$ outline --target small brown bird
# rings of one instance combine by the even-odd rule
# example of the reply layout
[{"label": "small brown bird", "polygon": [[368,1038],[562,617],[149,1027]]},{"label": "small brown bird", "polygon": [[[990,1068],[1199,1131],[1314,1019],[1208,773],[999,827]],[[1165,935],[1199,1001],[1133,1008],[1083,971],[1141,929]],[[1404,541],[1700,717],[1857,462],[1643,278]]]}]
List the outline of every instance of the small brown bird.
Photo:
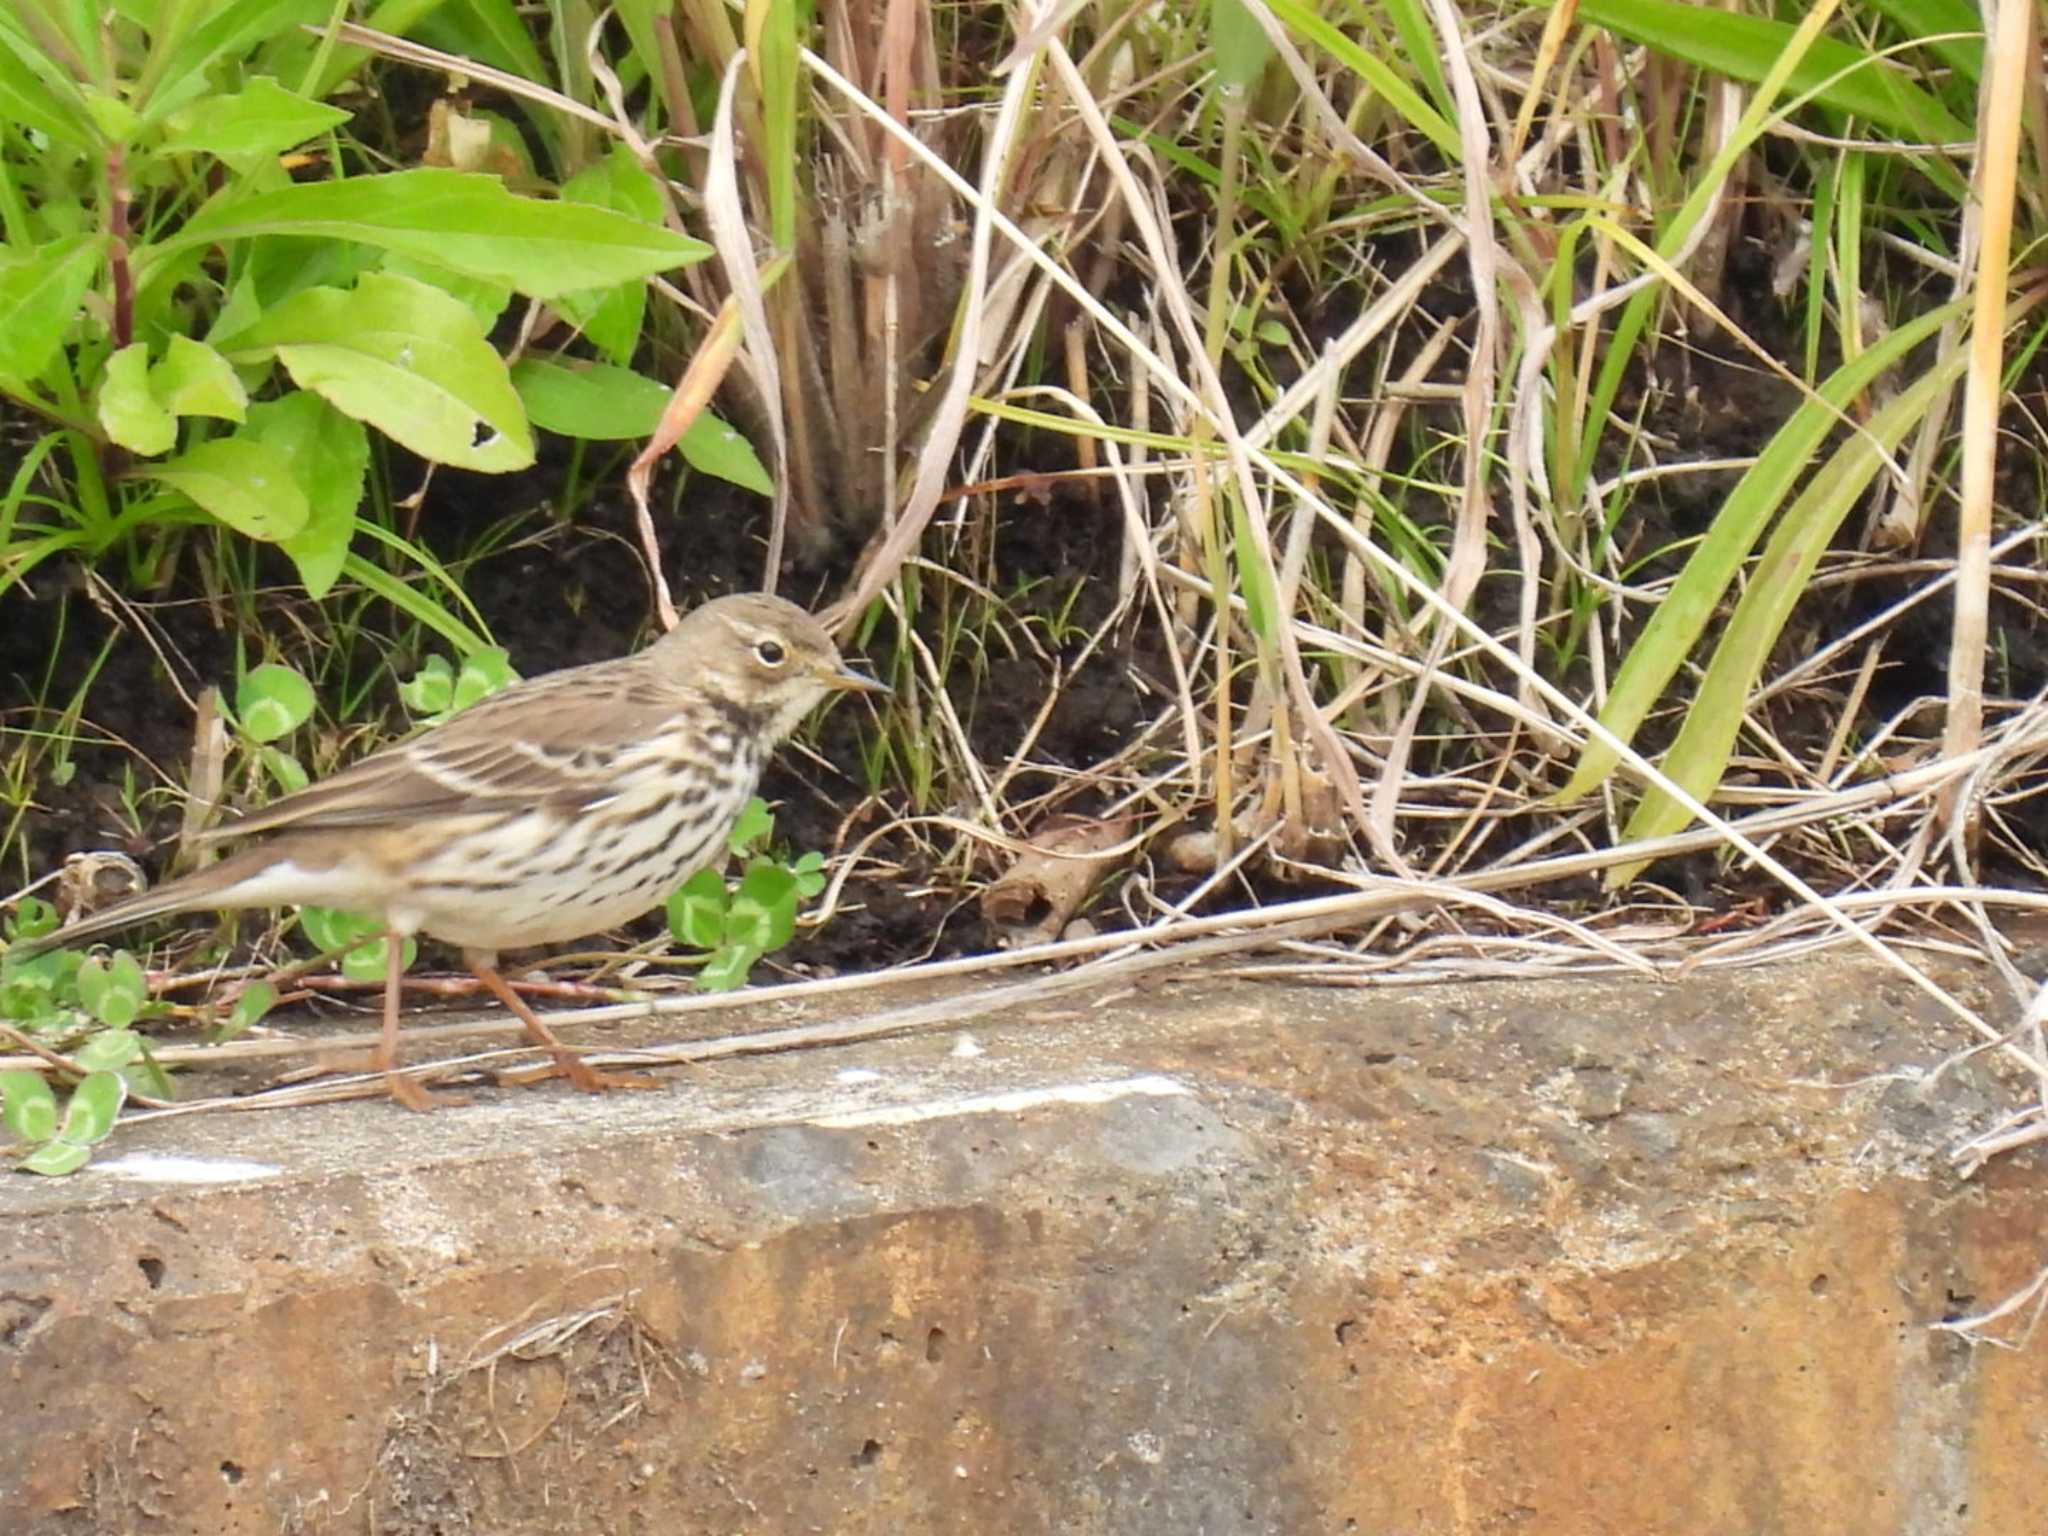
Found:
[{"label": "small brown bird", "polygon": [[436,1096],[396,1071],[401,938],[422,933],[461,947],[470,970],[554,1057],[558,1071],[585,1092],[649,1082],[597,1072],[564,1046],[497,972],[498,951],[573,939],[617,926],[659,906],[679,884],[719,856],[772,750],[829,691],[889,691],[846,666],[826,629],[798,606],[767,595],[740,595],[708,601],[636,655],[541,675],[487,697],[447,722],[214,832],[214,838],[276,833],[259,844],[29,944],[30,950],[88,940],[149,918],[185,910],[315,904],[374,915],[392,937],[381,1040],[372,1061],[398,1102],[416,1111],[435,1108]]}]

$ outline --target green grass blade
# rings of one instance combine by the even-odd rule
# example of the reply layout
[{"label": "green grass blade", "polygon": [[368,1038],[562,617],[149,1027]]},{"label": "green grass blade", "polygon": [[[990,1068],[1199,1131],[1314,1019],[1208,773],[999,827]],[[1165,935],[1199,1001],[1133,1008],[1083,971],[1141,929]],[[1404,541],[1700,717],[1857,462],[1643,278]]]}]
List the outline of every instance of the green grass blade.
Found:
[{"label": "green grass blade", "polygon": [[[1927,313],[1887,336],[1840,369],[1780,428],[1733,490],[1671,590],[1629,652],[1600,715],[1601,723],[1625,742],[1631,739],[1703,632],[1736,573],[1842,410],[1879,376],[1966,307],[1959,301]],[[1560,803],[1576,799],[1603,781],[1620,760],[1617,752],[1597,740],[1589,742],[1571,781],[1555,797]]]},{"label": "green grass blade", "polygon": [[[1966,348],[1947,355],[1874,415],[1865,429],[1845,441],[1780,520],[1722,636],[1679,734],[1660,766],[1669,777],[1702,802],[1709,798],[1725,772],[1752,688],[1831,539],[1889,453],[1961,375],[1969,357]],[[1624,841],[1647,840],[1679,831],[1689,823],[1693,814],[1667,791],[1653,785],[1626,826]],[[1645,861],[1614,868],[1606,878],[1610,889],[1627,883],[1643,869]]]}]

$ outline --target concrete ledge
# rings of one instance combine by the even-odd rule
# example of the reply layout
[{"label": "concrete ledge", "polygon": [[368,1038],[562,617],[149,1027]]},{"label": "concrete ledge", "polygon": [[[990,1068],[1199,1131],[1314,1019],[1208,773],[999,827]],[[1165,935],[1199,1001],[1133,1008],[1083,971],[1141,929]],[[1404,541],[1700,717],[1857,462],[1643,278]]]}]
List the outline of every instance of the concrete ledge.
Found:
[{"label": "concrete ledge", "polygon": [[1961,1184],[1938,1154],[2015,1100],[1990,1060],[1969,1061],[1925,1092],[1906,1075],[1962,1043],[1913,993],[1853,961],[1655,986],[1626,982],[1472,985],[1385,993],[1209,981],[1094,1002],[904,1040],[727,1063],[677,1076],[672,1091],[584,1100],[557,1086],[488,1092],[470,1109],[419,1120],[382,1103],[166,1120],[127,1129],[93,1170],[61,1183],[0,1179],[0,1531],[184,1533],[1019,1532],[1104,1533],[1768,1532],[1995,1533],[2048,1529],[2048,1374],[2041,1352],[1972,1351],[1926,1324],[2019,1287],[2047,1256],[2048,1166],[2022,1155]]}]

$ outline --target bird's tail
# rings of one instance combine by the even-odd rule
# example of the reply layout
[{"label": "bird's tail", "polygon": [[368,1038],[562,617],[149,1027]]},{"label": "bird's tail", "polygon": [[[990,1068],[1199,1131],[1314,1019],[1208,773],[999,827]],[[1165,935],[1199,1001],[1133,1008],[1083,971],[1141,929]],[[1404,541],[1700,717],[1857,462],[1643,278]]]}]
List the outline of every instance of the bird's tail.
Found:
[{"label": "bird's tail", "polygon": [[250,849],[199,870],[122,900],[100,912],[39,937],[14,941],[7,951],[24,959],[51,948],[79,946],[153,918],[191,909],[225,908],[251,904],[237,899],[235,887],[262,871],[269,861],[262,849]]}]

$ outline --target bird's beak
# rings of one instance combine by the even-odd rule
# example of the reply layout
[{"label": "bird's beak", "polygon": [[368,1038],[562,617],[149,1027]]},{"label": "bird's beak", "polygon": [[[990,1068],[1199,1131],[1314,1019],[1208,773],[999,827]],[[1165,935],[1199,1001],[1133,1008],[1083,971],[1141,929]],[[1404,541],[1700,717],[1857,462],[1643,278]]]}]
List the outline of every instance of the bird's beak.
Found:
[{"label": "bird's beak", "polygon": [[888,697],[893,692],[888,686],[850,668],[842,666],[835,671],[824,674],[821,680],[827,687],[836,691],[865,693]]}]

